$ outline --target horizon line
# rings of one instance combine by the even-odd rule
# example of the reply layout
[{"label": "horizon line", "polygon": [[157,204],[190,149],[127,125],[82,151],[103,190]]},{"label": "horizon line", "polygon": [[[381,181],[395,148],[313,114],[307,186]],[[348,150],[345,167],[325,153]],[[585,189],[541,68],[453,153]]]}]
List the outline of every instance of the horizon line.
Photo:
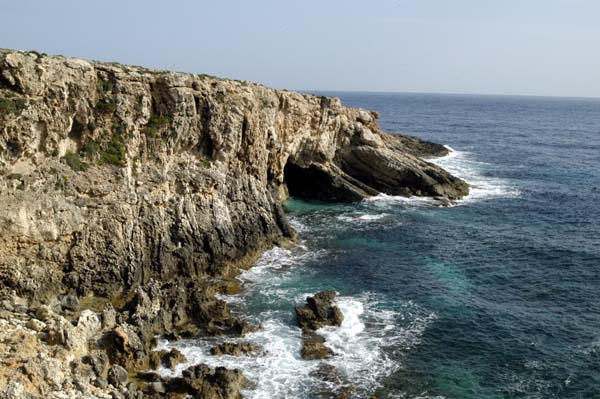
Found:
[{"label": "horizon line", "polygon": [[463,92],[465,93],[449,92],[421,91],[410,91],[366,90],[350,90],[342,89],[338,90],[332,89],[287,89],[289,90],[304,93],[334,93],[379,94],[413,94],[436,95],[461,96],[476,96],[499,97],[530,97],[539,98],[572,99],[595,100],[600,100],[600,96],[554,95],[530,94],[511,94],[489,93],[481,93]]}]

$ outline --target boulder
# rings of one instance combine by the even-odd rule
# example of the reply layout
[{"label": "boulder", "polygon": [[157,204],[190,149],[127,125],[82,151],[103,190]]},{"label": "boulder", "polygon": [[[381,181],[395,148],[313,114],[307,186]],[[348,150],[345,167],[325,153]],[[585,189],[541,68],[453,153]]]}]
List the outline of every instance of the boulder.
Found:
[{"label": "boulder", "polygon": [[299,325],[305,330],[316,330],[325,326],[341,326],[343,319],[343,315],[339,308],[333,303],[336,295],[335,291],[324,291],[316,294],[312,297],[306,297],[307,305],[301,306],[296,306],[295,311]]},{"label": "boulder", "polygon": [[128,379],[128,375],[127,370],[122,367],[118,365],[112,365],[108,372],[108,382],[115,387],[120,387],[126,385]]},{"label": "boulder", "polygon": [[162,366],[170,369],[174,369],[176,365],[183,363],[187,361],[186,357],[177,349],[174,348],[168,351],[165,350],[157,351],[151,353],[149,362],[151,368],[156,369]]},{"label": "boulder", "polygon": [[196,365],[187,369],[182,372],[181,386],[188,391],[187,392],[196,397],[211,399],[241,399],[241,390],[248,382],[246,378],[240,370],[229,370],[223,367],[219,367],[212,369],[205,365]]},{"label": "boulder", "polygon": [[303,339],[303,344],[302,348],[301,353],[302,358],[306,360],[311,360],[324,359],[332,357],[334,353],[333,350],[325,345],[325,339],[319,335],[314,333],[312,334],[304,334]]},{"label": "boulder", "polygon": [[226,342],[218,345],[210,349],[211,354],[217,356],[226,355],[235,356],[250,355],[255,354],[260,351],[260,346],[249,343],[234,343]]}]

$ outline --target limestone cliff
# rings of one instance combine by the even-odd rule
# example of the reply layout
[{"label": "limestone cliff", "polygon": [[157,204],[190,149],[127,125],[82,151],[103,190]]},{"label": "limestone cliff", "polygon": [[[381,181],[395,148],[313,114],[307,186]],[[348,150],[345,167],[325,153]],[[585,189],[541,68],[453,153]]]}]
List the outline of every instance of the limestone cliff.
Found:
[{"label": "limestone cliff", "polygon": [[460,197],[468,191],[465,184],[437,167],[410,154],[420,147],[405,138],[383,134],[376,123],[376,113],[343,107],[338,99],[273,90],[260,85],[191,74],[154,71],[143,68],[26,53],[5,51],[0,54],[0,165],[3,175],[0,185],[0,256],[4,264],[0,270],[2,280],[24,292],[39,293],[65,282],[82,294],[90,292],[106,295],[155,277],[167,280],[175,274],[205,274],[292,235],[280,206],[288,194],[327,201],[356,200],[379,193]]},{"label": "limestone cliff", "polygon": [[[58,294],[94,295],[111,299],[116,306],[129,302],[136,287],[153,287],[173,294],[183,282],[228,277],[265,248],[294,238],[281,207],[288,195],[320,201],[355,201],[379,193],[458,198],[469,192],[465,183],[418,156],[443,154],[443,147],[405,136],[384,134],[378,126],[376,113],[343,107],[338,99],[274,90],[261,85],[194,74],[159,71],[138,67],[3,50],[0,61],[0,294],[15,293],[39,304]],[[168,331],[167,326],[187,323],[188,314],[169,315],[152,333]],[[192,314],[204,302],[180,293]],[[149,288],[137,300],[152,298]]]}]

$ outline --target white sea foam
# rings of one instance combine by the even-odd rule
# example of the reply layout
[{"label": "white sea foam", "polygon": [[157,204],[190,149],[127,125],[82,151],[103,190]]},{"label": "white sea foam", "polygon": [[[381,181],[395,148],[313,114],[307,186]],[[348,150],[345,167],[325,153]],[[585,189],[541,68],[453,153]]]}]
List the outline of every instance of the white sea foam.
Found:
[{"label": "white sea foam", "polygon": [[[240,368],[252,383],[243,393],[246,398],[256,399],[279,398],[304,398],[318,396],[317,392],[323,389],[336,389],[331,383],[325,383],[316,373],[321,361],[308,361],[301,358],[302,336],[301,330],[293,322],[293,305],[304,303],[306,296],[314,294],[313,289],[319,289],[309,283],[304,289],[296,286],[310,280],[311,271],[305,264],[327,253],[323,251],[312,251],[301,244],[292,248],[274,248],[264,253],[254,267],[244,272],[238,277],[244,284],[245,289],[241,294],[221,297],[229,302],[242,308],[256,298],[261,297],[258,312],[243,315],[253,322],[261,325],[261,329],[242,338],[222,337],[212,337],[169,342],[164,340],[160,341],[157,350],[177,348],[186,356],[188,362],[178,365],[174,370],[160,369],[160,374],[175,376],[193,364],[205,364],[212,367]],[[355,297],[342,296],[336,300],[345,317],[341,327],[320,329],[319,333],[326,337],[326,343],[335,351],[335,356],[326,362],[336,367],[342,380],[341,384],[351,384],[357,388],[356,398],[372,394],[385,378],[399,368],[402,354],[418,343],[423,332],[436,315],[426,313],[412,302],[407,302],[392,310],[376,294],[365,294]],[[209,349],[222,342],[248,342],[261,346],[263,351],[259,356],[212,356]],[[367,213],[354,216],[371,215]]]},{"label": "white sea foam", "polygon": [[463,179],[471,186],[469,195],[463,199],[458,201],[458,204],[478,200],[497,198],[512,198],[520,196],[520,191],[507,181],[503,179],[483,176],[484,170],[490,166],[487,163],[474,160],[471,153],[464,151],[459,151],[454,149],[449,146],[444,146],[449,150],[449,154],[443,157],[431,159],[429,161],[447,170],[451,173]]},{"label": "white sea foam", "polygon": [[372,214],[366,213],[362,213],[355,212],[351,213],[343,214],[337,216],[337,219],[341,221],[351,223],[368,224],[385,218],[389,216],[389,214],[385,213]]},{"label": "white sea foam", "polygon": [[366,199],[364,201],[375,206],[382,207],[392,206],[400,204],[409,205],[432,205],[437,203],[438,201],[430,197],[425,197],[413,196],[409,197],[401,196],[390,195],[383,193],[377,195]]},{"label": "white sea foam", "polygon": [[[286,318],[276,312],[266,311],[261,316],[265,321],[261,323],[261,329],[242,338],[228,338],[218,337],[199,340],[185,340],[174,342],[160,341],[157,350],[177,348],[185,355],[188,361],[177,366],[175,370],[159,369],[160,374],[175,376],[191,365],[204,363],[211,367],[240,368],[253,383],[243,394],[248,398],[297,398],[310,397],[310,393],[323,387],[323,383],[314,373],[321,362],[303,360],[300,355],[302,337],[300,328],[286,322]],[[412,302],[406,302],[400,310],[391,310],[380,307],[376,295],[365,294],[358,297],[339,297],[337,302],[345,317],[341,327],[328,327],[318,330],[326,339],[326,344],[334,350],[336,356],[326,361],[337,368],[342,379],[342,385],[350,383],[358,388],[357,397],[362,397],[376,389],[385,377],[397,370],[400,365],[396,351],[410,349],[419,342],[421,335],[429,323],[435,319],[435,315],[425,313]],[[263,352],[259,357],[210,356],[210,348],[223,341],[234,342],[249,342],[262,346]],[[297,294],[297,301],[304,300],[305,294]]]},{"label": "white sea foam", "polygon": [[[488,177],[483,176],[484,170],[489,168],[489,164],[472,159],[471,153],[463,151],[457,151],[449,146],[445,146],[449,152],[446,156],[437,158],[428,159],[428,161],[437,165],[447,170],[454,175],[463,179],[470,185],[470,192],[468,196],[460,200],[456,201],[455,205],[459,205],[473,201],[495,198],[511,198],[520,196],[520,191],[504,179]],[[365,202],[378,207],[386,208],[400,204],[407,206],[424,206],[439,205],[439,201],[433,198],[414,196],[409,197],[389,195],[382,193],[364,200]]]}]

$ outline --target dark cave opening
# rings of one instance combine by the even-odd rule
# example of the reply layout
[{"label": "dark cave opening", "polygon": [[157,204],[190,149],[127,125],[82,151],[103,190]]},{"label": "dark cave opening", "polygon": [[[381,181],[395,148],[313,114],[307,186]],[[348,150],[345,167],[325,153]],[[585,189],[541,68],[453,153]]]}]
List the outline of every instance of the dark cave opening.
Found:
[{"label": "dark cave opening", "polygon": [[354,190],[350,189],[348,182],[344,181],[340,176],[333,174],[319,165],[312,164],[306,167],[302,167],[289,160],[284,169],[284,175],[285,181],[290,197],[307,201],[333,203],[338,202],[350,202],[362,199]]}]

